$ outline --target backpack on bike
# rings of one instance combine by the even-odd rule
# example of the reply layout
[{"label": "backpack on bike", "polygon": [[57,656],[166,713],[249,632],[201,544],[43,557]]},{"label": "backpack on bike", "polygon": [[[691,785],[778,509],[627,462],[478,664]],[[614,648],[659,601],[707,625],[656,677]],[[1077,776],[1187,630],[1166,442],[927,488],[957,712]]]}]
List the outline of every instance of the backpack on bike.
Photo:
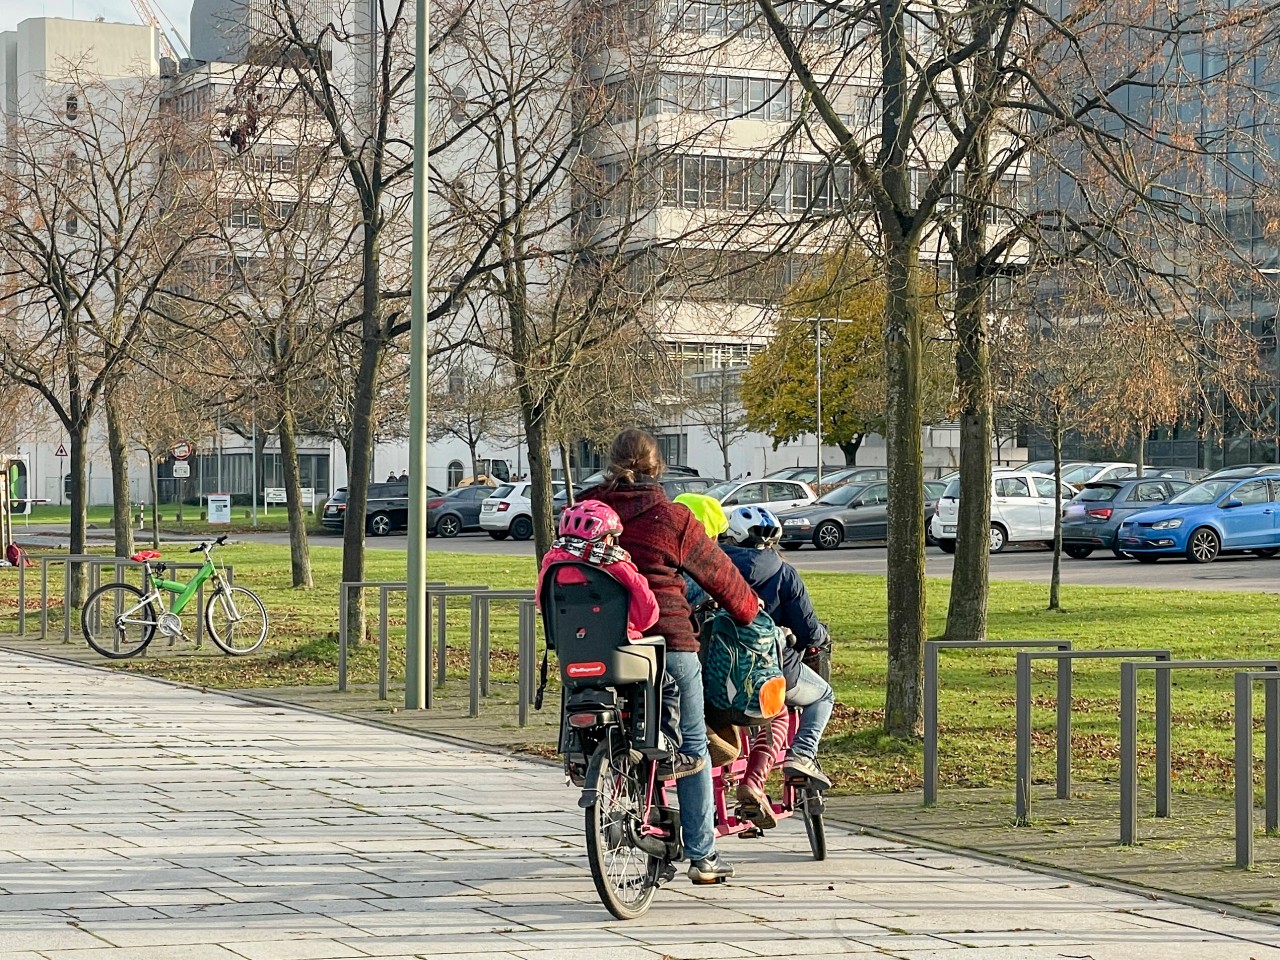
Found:
[{"label": "backpack on bike", "polygon": [[781,631],[767,614],[761,612],[750,625],[739,625],[726,611],[720,610],[703,620],[701,641],[707,714],[709,720],[747,726],[763,724],[783,710],[786,686],[781,667],[781,659],[784,642]]}]

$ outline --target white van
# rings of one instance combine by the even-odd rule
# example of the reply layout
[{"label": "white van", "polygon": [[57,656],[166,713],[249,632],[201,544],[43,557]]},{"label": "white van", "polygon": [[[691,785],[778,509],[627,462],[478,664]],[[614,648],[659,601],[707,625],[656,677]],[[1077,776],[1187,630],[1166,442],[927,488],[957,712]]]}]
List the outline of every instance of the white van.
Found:
[{"label": "white van", "polygon": [[[990,552],[999,553],[1010,543],[1049,542],[1053,539],[1054,516],[1060,505],[1054,495],[1054,478],[1043,474],[1004,471],[995,473],[992,480]],[[931,534],[945,553],[955,553],[960,480],[956,477],[952,479],[937,502],[931,524]],[[1065,482],[1062,487],[1061,503],[1069,501],[1076,492]]]}]

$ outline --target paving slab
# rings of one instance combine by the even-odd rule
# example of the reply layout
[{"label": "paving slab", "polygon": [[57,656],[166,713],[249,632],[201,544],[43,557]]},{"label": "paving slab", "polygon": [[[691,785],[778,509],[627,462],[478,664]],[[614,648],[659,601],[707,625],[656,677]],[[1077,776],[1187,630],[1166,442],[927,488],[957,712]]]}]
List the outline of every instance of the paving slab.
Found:
[{"label": "paving slab", "polygon": [[814,863],[799,825],[787,822],[765,839],[723,844],[740,871],[731,885],[696,889],[679,880],[660,894],[647,918],[616,922],[598,905],[585,859],[576,798],[554,766],[393,730],[8,652],[0,652],[0,960],[410,960],[726,960],[854,956],[933,960],[1038,960],[1042,958],[1280,960],[1280,928],[1263,919],[1242,918],[866,835],[829,822],[829,860]]}]

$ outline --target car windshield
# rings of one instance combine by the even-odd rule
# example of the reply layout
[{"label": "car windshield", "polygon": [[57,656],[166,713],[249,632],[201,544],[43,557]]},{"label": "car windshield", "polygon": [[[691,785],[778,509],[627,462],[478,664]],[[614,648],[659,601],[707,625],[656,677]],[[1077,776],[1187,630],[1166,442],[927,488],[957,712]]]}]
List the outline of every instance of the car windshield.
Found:
[{"label": "car windshield", "polygon": [[816,501],[816,504],[842,506],[847,505],[865,489],[864,485],[849,484],[832,490]]},{"label": "car windshield", "polygon": [[727,481],[714,485],[706,490],[705,494],[718,500],[722,500],[729,496],[732,491],[736,489],[739,483],[731,481]]},{"label": "car windshield", "polygon": [[957,499],[960,491],[960,482],[958,476],[949,481],[943,493],[942,498]]},{"label": "car windshield", "polygon": [[1083,502],[1102,502],[1114,500],[1120,489],[1115,486],[1099,484],[1095,486],[1091,485],[1082,490],[1074,499]]},{"label": "car windshield", "polygon": [[1167,501],[1170,505],[1181,504],[1206,504],[1215,502],[1232,489],[1239,481],[1235,479],[1223,479],[1206,481],[1188,488]]}]

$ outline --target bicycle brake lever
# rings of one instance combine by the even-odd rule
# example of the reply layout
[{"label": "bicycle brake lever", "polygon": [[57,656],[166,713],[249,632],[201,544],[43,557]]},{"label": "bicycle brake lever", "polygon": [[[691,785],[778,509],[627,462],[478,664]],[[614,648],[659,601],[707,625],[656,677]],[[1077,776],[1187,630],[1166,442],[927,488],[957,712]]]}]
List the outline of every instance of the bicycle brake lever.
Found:
[{"label": "bicycle brake lever", "polygon": [[198,546],[193,548],[188,551],[191,554],[201,553],[207,545],[203,543]]}]

